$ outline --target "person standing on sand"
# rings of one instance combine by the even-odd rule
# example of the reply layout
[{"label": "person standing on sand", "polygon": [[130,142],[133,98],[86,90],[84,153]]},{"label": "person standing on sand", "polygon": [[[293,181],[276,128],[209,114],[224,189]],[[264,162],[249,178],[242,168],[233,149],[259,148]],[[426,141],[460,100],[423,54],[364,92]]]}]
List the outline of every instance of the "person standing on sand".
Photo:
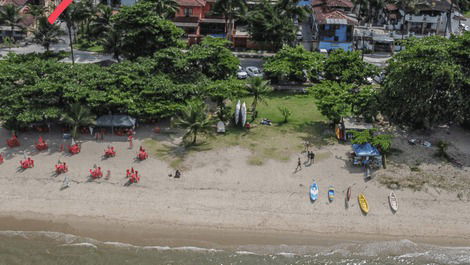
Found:
[{"label": "person standing on sand", "polygon": [[301,160],[299,156],[297,166],[295,170],[296,173],[298,171],[301,170]]},{"label": "person standing on sand", "polygon": [[310,157],[311,155],[310,160],[311,158],[311,163],[314,164],[315,153],[312,151]]}]

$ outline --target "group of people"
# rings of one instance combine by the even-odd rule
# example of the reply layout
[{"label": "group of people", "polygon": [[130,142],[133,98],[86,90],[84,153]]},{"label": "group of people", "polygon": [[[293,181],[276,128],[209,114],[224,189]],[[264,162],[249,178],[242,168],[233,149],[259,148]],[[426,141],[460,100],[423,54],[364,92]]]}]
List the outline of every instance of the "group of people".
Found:
[{"label": "group of people", "polygon": [[[301,153],[306,153],[307,155],[307,160],[306,162],[310,165],[314,164],[315,154],[314,152],[309,150],[310,146],[311,146],[310,142],[306,141],[304,145],[305,145],[305,150]],[[297,166],[295,170],[295,172],[296,172],[302,169],[302,162],[300,157],[298,157]]]}]

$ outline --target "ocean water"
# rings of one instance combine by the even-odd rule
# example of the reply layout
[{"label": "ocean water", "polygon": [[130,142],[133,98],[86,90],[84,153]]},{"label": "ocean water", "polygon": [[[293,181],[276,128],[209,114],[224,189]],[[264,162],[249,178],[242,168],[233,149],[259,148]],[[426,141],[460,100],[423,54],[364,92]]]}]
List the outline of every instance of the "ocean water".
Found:
[{"label": "ocean water", "polygon": [[295,246],[240,246],[230,250],[208,249],[188,246],[184,247],[149,246],[137,246],[116,242],[101,242],[93,239],[53,232],[34,232],[0,231],[0,265],[25,265],[29,264],[46,265],[64,264],[71,265],[105,264],[114,265],[124,264],[141,265],[151,264],[162,265],[170,264],[181,265],[211,265],[248,264],[253,265],[276,264],[309,264],[314,265],[335,264],[354,265],[373,264],[382,265],[415,264],[419,265],[462,264],[470,265],[470,247],[445,247],[417,244],[408,240],[359,243],[348,243],[327,247]]}]

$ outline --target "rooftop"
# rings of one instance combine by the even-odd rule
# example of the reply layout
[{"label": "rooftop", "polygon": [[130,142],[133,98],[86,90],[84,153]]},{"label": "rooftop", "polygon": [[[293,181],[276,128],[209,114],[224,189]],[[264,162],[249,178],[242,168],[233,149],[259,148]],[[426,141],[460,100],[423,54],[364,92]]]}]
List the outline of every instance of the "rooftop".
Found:
[{"label": "rooftop", "polygon": [[206,0],[176,0],[179,6],[197,7],[204,7],[206,4]]},{"label": "rooftop", "polygon": [[324,8],[320,6],[316,6],[314,10],[315,17],[319,24],[338,24],[357,25],[358,21],[355,19],[347,15],[343,12],[339,10],[333,10],[331,11]]}]

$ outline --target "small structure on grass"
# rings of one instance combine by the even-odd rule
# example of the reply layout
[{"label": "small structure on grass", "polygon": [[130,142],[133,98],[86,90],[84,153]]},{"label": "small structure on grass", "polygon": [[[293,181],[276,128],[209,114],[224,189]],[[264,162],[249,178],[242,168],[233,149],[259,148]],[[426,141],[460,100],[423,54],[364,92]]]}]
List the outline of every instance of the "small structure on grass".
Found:
[{"label": "small structure on grass", "polygon": [[353,133],[350,131],[361,131],[370,129],[374,129],[373,128],[372,124],[368,123],[349,117],[345,118],[344,117],[340,123],[335,125],[335,133],[338,140],[348,141],[349,140],[353,138]]}]

